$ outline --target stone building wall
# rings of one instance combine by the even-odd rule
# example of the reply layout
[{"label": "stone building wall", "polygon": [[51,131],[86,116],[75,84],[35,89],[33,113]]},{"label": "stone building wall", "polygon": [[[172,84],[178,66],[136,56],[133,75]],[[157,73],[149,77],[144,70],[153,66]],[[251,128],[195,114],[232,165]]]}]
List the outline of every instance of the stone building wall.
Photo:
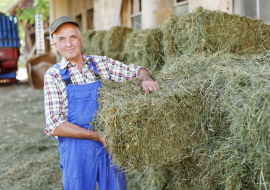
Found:
[{"label": "stone building wall", "polygon": [[[90,29],[99,30],[107,30],[116,24],[114,22],[116,15],[118,1],[120,0],[50,0],[50,22],[51,22],[60,16],[65,15],[71,16],[80,23],[82,32],[84,32],[89,29],[89,11],[93,10],[93,27]],[[141,11],[142,21],[141,25],[143,29],[157,27],[162,25],[162,24],[169,16],[174,14],[174,0],[142,0],[141,3],[142,10]],[[227,12],[230,12],[230,5],[233,0],[189,0],[189,12],[191,12],[199,6],[212,10],[219,10]],[[129,27],[132,27],[131,16],[131,0],[122,0],[121,11],[119,17],[119,24]]]}]

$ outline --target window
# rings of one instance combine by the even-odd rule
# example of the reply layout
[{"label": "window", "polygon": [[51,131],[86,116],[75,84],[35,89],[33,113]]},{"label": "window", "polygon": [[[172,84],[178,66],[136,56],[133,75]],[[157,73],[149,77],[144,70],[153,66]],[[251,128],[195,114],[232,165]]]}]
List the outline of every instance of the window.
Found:
[{"label": "window", "polygon": [[94,23],[93,16],[93,9],[91,9],[87,11],[87,30],[93,29],[94,28],[94,24],[93,21]]},{"label": "window", "polygon": [[265,22],[270,23],[270,10],[269,12],[270,6],[270,1],[268,0],[234,0],[233,7],[233,12],[237,14],[254,18],[260,19]]},{"label": "window", "polygon": [[259,0],[259,16],[260,16],[259,18],[265,22],[270,23],[270,1],[268,0]]},{"label": "window", "polygon": [[174,15],[176,15],[180,16],[184,14],[188,13],[188,1],[186,0],[174,0]]},{"label": "window", "polygon": [[45,51],[46,53],[51,51],[51,49],[50,36],[49,32],[46,32],[44,35],[45,49]]},{"label": "window", "polygon": [[82,31],[82,18],[81,14],[77,16],[76,15],[75,20],[79,25],[80,30]]},{"label": "window", "polygon": [[141,0],[131,0],[131,10],[132,16],[131,14],[132,24],[132,28],[135,29],[140,29],[142,28],[141,25],[142,24],[141,19]]}]

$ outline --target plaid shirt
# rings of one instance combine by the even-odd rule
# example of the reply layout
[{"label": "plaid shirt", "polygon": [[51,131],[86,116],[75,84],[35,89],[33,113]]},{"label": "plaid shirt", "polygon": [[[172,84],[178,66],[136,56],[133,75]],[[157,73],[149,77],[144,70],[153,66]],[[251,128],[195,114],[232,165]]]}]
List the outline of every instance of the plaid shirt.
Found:
[{"label": "plaid shirt", "polygon": [[[45,73],[44,78],[44,99],[45,113],[46,127],[44,130],[47,135],[52,135],[57,126],[64,122],[68,120],[68,103],[65,83],[63,81],[59,71],[54,65]],[[138,72],[142,67],[137,66],[133,64],[127,65],[104,56],[92,56],[95,63],[102,77],[107,80],[111,80],[117,82],[122,82],[127,79],[137,77]],[[82,53],[84,64],[81,72],[78,67],[75,63],[68,62],[64,57],[59,63],[61,69],[68,69],[70,73],[72,83],[78,85],[86,84],[95,82],[96,80],[92,69],[88,69],[91,60],[86,54]]]}]

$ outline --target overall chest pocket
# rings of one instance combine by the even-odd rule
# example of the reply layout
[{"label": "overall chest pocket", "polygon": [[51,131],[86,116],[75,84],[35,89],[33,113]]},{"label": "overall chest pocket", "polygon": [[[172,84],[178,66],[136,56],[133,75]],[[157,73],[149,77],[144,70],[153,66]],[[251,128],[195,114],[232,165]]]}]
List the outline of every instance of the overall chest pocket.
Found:
[{"label": "overall chest pocket", "polygon": [[88,122],[92,122],[92,120],[95,116],[98,110],[98,105],[97,98],[98,96],[95,90],[91,92],[83,93],[78,93],[75,95],[76,107],[76,119],[78,123],[78,125],[86,125],[90,123]]}]

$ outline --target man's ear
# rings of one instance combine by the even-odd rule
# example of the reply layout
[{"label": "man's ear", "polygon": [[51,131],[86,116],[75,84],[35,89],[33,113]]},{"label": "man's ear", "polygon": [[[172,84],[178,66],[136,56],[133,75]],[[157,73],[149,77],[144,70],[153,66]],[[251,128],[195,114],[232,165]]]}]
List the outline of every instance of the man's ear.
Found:
[{"label": "man's ear", "polygon": [[56,44],[53,39],[52,37],[51,42],[52,42],[51,45],[53,45],[57,50]]},{"label": "man's ear", "polygon": [[83,41],[83,37],[81,33],[80,37],[81,39],[81,44]]},{"label": "man's ear", "polygon": [[56,49],[56,43],[54,41],[54,35],[51,35],[51,45],[53,45]]}]

